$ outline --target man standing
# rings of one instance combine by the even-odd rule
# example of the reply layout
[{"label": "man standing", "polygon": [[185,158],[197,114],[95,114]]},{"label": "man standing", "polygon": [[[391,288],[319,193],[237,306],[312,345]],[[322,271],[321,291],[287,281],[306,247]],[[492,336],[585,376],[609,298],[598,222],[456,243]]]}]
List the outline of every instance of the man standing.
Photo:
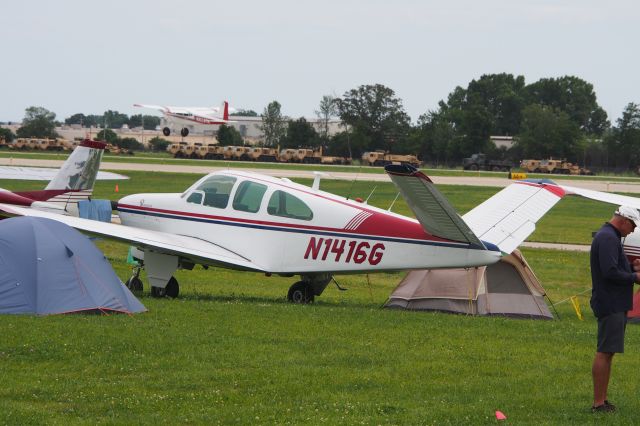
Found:
[{"label": "man standing", "polygon": [[604,224],[596,234],[591,245],[590,258],[592,285],[591,307],[598,321],[597,350],[592,367],[592,374],[594,390],[593,412],[614,412],[616,407],[607,400],[607,390],[611,372],[612,361],[614,353],[624,353],[624,337],[628,310],[632,309],[633,289],[634,282],[640,283],[640,274],[633,271],[640,269],[640,258],[634,261],[633,270],[623,251],[621,239],[632,233],[640,223],[640,214],[636,208],[620,205],[609,222]]}]

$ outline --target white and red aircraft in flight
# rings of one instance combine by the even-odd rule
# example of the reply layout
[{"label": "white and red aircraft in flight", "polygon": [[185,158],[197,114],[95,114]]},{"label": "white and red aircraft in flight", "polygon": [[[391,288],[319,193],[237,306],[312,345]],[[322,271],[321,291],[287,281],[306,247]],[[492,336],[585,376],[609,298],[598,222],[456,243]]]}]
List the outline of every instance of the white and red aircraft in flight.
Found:
[{"label": "white and red aircraft in flight", "polygon": [[[62,214],[78,215],[77,201],[90,199],[99,171],[99,167],[106,143],[84,139],[72,152],[62,166],[55,174],[44,190],[14,192],[0,187],[0,203],[26,207]],[[3,178],[15,179],[20,177],[13,174],[22,172],[18,169],[13,171],[9,169],[3,174]],[[31,173],[27,172],[32,177],[36,172]]]},{"label": "white and red aircraft in flight", "polygon": [[154,109],[162,112],[165,119],[169,126],[162,129],[164,135],[168,137],[175,128],[180,128],[180,134],[184,137],[188,136],[189,132],[187,126],[198,125],[217,125],[229,123],[229,109],[228,102],[224,101],[220,107],[187,107],[165,106],[141,104],[134,104],[135,107]]},{"label": "white and red aircraft in flight", "polygon": [[[0,206],[5,215],[33,215],[55,219],[88,233],[127,242],[138,248],[154,296],[178,296],[179,286],[173,275],[178,268],[190,269],[197,264],[288,276],[300,275],[300,279],[288,290],[288,300],[300,303],[310,302],[322,293],[334,275],[339,274],[433,268],[470,267],[497,262],[503,253],[510,253],[534,231],[536,222],[565,194],[557,185],[521,181],[511,184],[461,218],[427,176],[410,166],[387,166],[386,170],[418,220],[319,190],[320,174],[311,187],[262,174],[229,170],[214,172],[200,179],[182,193],[128,195],[117,202],[121,224],[99,222],[4,204]],[[127,281],[130,287],[140,290],[142,283],[136,274]]]}]

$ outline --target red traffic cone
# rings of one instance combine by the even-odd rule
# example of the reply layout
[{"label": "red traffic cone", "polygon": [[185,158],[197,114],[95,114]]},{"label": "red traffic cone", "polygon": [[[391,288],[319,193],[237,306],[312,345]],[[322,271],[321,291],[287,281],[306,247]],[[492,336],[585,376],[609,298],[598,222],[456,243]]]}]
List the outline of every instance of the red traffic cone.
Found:
[{"label": "red traffic cone", "polygon": [[119,192],[119,188],[117,183],[115,186],[115,191],[116,193]]}]

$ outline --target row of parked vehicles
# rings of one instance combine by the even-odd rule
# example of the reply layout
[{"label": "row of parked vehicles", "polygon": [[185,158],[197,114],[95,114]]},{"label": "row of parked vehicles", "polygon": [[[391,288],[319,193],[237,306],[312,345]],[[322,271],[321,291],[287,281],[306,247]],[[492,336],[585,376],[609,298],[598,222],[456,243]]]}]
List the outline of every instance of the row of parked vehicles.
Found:
[{"label": "row of parked vehicles", "polygon": [[[80,140],[70,140],[59,138],[50,139],[46,138],[17,138],[8,143],[2,138],[0,138],[0,147],[6,147],[11,150],[20,150],[24,151],[28,150],[43,151],[72,151],[80,142]],[[116,154],[133,154],[130,150],[123,149],[117,146],[108,143],[105,148],[105,152]]]},{"label": "row of parked vehicles", "polygon": [[[292,148],[282,149],[266,147],[240,146],[223,146],[215,144],[192,143],[181,142],[168,145],[167,150],[174,158],[212,159],[217,160],[240,161],[272,162],[347,165],[352,163],[352,159],[347,157],[323,155],[322,147],[316,149],[304,148]],[[417,166],[421,164],[416,156],[391,154],[384,151],[365,152],[362,157],[363,164],[371,166],[382,166],[393,163],[400,164],[409,164]]]},{"label": "row of parked vehicles", "polygon": [[524,171],[532,173],[547,173],[571,175],[595,175],[592,171],[586,168],[581,167],[577,164],[574,164],[563,159],[551,159],[553,158],[544,160],[530,159],[522,160],[519,167]]},{"label": "row of parked vehicles", "polygon": [[[521,161],[520,167],[524,172],[533,173],[566,174],[564,175],[593,175],[593,171],[562,159],[555,159],[551,158],[542,160],[534,159],[526,159]],[[470,170],[507,171],[511,171],[513,165],[507,160],[498,160],[489,158],[487,155],[480,153],[475,153],[471,157],[463,159],[463,170]]]}]

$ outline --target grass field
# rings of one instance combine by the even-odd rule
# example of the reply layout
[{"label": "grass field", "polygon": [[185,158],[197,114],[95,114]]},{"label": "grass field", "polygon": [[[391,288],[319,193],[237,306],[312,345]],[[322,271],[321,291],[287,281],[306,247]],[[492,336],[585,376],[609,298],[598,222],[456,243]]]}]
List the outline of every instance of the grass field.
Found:
[{"label": "grass field", "polygon": [[[182,296],[176,300],[140,297],[150,312],[133,316],[0,316],[0,424],[475,424],[495,424],[494,410],[502,410],[509,419],[503,424],[583,424],[588,423],[637,424],[637,372],[640,367],[640,330],[630,325],[626,354],[615,358],[610,397],[620,407],[618,413],[595,419],[588,409],[591,397],[590,367],[595,345],[595,322],[588,307],[589,270],[587,253],[524,249],[524,254],[556,305],[560,320],[538,321],[472,317],[434,313],[390,311],[380,308],[403,274],[354,275],[337,278],[346,293],[331,285],[312,306],[289,305],[285,293],[294,279],[218,270],[177,271]],[[611,214],[611,206],[569,198],[561,201],[542,222],[533,237],[537,240],[588,243],[592,232]],[[114,194],[114,182],[99,182],[96,189],[97,198],[116,198],[133,192],[183,191],[198,175],[168,175],[156,173],[130,173],[131,181],[119,181],[119,194]],[[493,188],[441,187],[455,206],[463,213],[498,190]],[[123,280],[131,272],[125,262],[126,246],[102,240],[98,244]],[[365,198],[371,191],[371,184],[323,180],[322,189]],[[396,195],[390,184],[379,184],[369,202],[386,208]],[[586,319],[579,320],[566,298],[578,294]],[[4,181],[2,187],[20,189],[42,188],[42,183]],[[408,214],[406,204],[397,202],[392,210]]]}]

